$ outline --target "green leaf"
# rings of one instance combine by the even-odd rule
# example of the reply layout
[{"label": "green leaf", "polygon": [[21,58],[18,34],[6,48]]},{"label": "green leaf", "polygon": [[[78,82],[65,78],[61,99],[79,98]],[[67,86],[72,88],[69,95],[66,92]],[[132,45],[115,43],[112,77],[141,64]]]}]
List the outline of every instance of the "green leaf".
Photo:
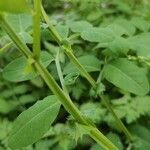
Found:
[{"label": "green leaf", "polygon": [[133,17],[131,21],[132,24],[136,26],[134,27],[136,27],[140,30],[145,32],[149,32],[148,31],[150,28],[150,21],[144,20],[143,18],[139,17]]},{"label": "green leaf", "polygon": [[[118,115],[119,118],[121,119],[125,119],[128,124],[130,124],[134,122],[142,116],[145,115],[149,115],[150,109],[150,96],[143,96],[145,97],[138,96],[134,97],[134,98],[130,96],[125,96],[118,99],[114,100],[112,100],[112,106],[114,110]],[[105,118],[106,121],[109,122],[113,122],[113,117],[110,112]]]},{"label": "green leaf", "polygon": [[85,21],[78,21],[74,22],[68,22],[67,24],[73,32],[79,32],[79,33],[83,31],[84,30],[89,29],[87,28],[92,28],[92,26],[89,22]]},{"label": "green leaf", "polygon": [[117,55],[121,54],[125,54],[124,55],[128,53],[129,49],[129,43],[126,39],[121,37],[118,37],[116,38],[111,42],[108,44],[109,49],[115,54]]},{"label": "green leaf", "polygon": [[81,124],[74,122],[73,122],[69,124],[68,127],[69,134],[73,140],[77,141],[76,142],[80,139],[82,139],[83,135],[90,134],[90,130],[93,128],[82,124]]},{"label": "green leaf", "polygon": [[130,129],[131,133],[137,137],[134,141],[133,144],[133,150],[149,150],[150,148],[150,130],[149,130],[145,127],[141,125],[137,124],[136,124],[130,127]]},{"label": "green leaf", "polygon": [[142,95],[140,96],[146,95],[149,91],[149,84],[148,79],[144,70],[145,69],[140,68],[133,63],[134,62],[129,61],[126,59],[120,58],[120,59],[113,61],[106,65],[104,69],[104,77],[110,82],[116,86],[126,91],[133,93],[137,95]]},{"label": "green leaf", "polygon": [[133,134],[148,142],[150,143],[150,130],[143,126],[139,124],[134,124],[136,125],[132,125],[130,128],[130,129],[132,133]]},{"label": "green leaf", "polygon": [[89,28],[85,30],[82,32],[81,33],[81,37],[85,40],[92,42],[97,42],[104,43],[113,41],[113,40],[115,36],[111,29],[103,28],[98,28],[94,27],[96,28]]},{"label": "green leaf", "polygon": [[106,110],[105,109],[101,107],[100,103],[97,103],[90,102],[82,104],[80,109],[81,111],[84,115],[85,116],[93,122],[96,123],[100,123],[105,115],[106,114]]},{"label": "green leaf", "polygon": [[142,56],[149,58],[150,58],[150,32],[145,33],[139,34],[137,35],[127,39],[129,44],[130,49],[135,50],[133,51],[137,52],[137,55]]},{"label": "green leaf", "polygon": [[66,75],[64,79],[65,83],[65,85],[70,85],[74,84],[79,76],[79,74],[77,73],[71,73],[67,75]]},{"label": "green leaf", "polygon": [[28,146],[28,145],[32,144],[40,139],[46,133],[57,116],[60,108],[60,104],[56,96],[49,96],[43,99],[44,100],[39,101],[27,110],[20,114],[14,123],[14,125],[11,133],[8,140],[9,147],[13,149],[17,149]]},{"label": "green leaf", "polygon": [[107,26],[106,28],[108,31],[108,29],[114,33],[114,35],[120,36],[125,35],[130,36],[134,34],[135,32],[135,27],[128,21],[123,19],[119,19],[117,20],[113,23]]},{"label": "green leaf", "polygon": [[17,108],[15,107],[19,104],[18,103],[17,101],[7,101],[4,99],[0,98],[0,113],[5,114],[9,113],[11,111],[15,108]]},{"label": "green leaf", "polygon": [[[17,82],[29,80],[35,78],[38,74],[33,70],[31,69],[33,68],[27,68],[28,66],[28,61],[25,57],[21,57],[19,58],[18,58],[13,61],[6,66],[3,71],[3,76],[6,80],[14,82]],[[41,61],[46,68],[53,60],[53,58],[48,52],[44,51],[41,54]]]},{"label": "green leaf", "polygon": [[27,32],[32,25],[32,16],[27,14],[22,13],[24,14],[19,14],[15,15],[17,14],[13,15],[15,14],[10,14],[6,16],[6,19],[11,26],[14,30],[25,43],[30,43],[34,42],[32,40],[32,36]]},{"label": "green leaf", "polygon": [[29,11],[29,7],[27,1],[28,0],[1,0],[0,5],[0,11],[5,12],[13,13],[17,13],[28,12]]},{"label": "green leaf", "polygon": [[123,145],[120,138],[117,134],[111,132],[107,134],[108,139],[109,139],[117,146],[119,150],[123,150]]},{"label": "green leaf", "polygon": [[[101,65],[101,64],[100,60],[95,57],[96,56],[90,55],[85,55],[87,56],[82,56],[78,58],[78,60],[85,68],[88,72],[91,72],[100,71]],[[79,73],[78,69],[71,63],[68,64],[64,67],[63,74],[78,73]],[[93,61],[88,61],[91,60]]]},{"label": "green leaf", "polygon": [[69,28],[68,27],[64,25],[58,24],[56,27],[56,28],[59,33],[63,38],[67,38],[69,34]]},{"label": "green leaf", "polygon": [[[12,126],[12,122],[10,122],[6,119],[1,120],[0,118],[0,132],[1,130],[0,135],[0,141],[4,140],[8,135],[10,133]],[[1,150],[1,146],[0,149]]]}]

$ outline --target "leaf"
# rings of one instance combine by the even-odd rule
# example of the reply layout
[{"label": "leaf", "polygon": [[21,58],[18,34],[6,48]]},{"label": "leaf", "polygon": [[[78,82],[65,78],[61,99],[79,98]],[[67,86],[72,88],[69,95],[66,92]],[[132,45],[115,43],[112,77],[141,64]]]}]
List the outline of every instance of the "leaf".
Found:
[{"label": "leaf", "polygon": [[64,79],[65,85],[70,85],[74,84],[79,76],[79,74],[77,73],[71,73],[67,75],[66,75]]},{"label": "leaf", "polygon": [[134,27],[136,27],[140,30],[145,32],[149,32],[148,31],[150,28],[150,22],[146,20],[142,19],[144,18],[138,17],[133,17],[131,21],[132,24],[136,26]]},{"label": "leaf", "polygon": [[[21,57],[19,58],[18,58],[14,60],[5,67],[3,71],[3,76],[6,80],[14,82],[17,82],[29,80],[34,78],[38,75],[31,67],[31,70],[27,71],[26,71],[28,63],[28,61],[25,57]],[[53,58],[48,52],[44,51],[41,54],[41,61],[46,68],[53,60]]]},{"label": "leaf", "polygon": [[14,123],[14,125],[11,133],[8,140],[8,144],[11,149],[17,149],[28,146],[28,145],[32,144],[40,139],[48,130],[50,126],[53,122],[57,116],[60,108],[60,104],[58,100],[57,102],[57,97],[52,95],[53,96],[49,96],[40,101],[39,101],[27,110],[21,113],[18,117]]},{"label": "leaf", "polygon": [[19,97],[19,102],[22,104],[32,103],[32,102],[36,101],[36,97],[32,96],[34,95],[27,94],[25,94]]},{"label": "leaf", "polygon": [[107,134],[107,138],[111,141],[117,146],[119,150],[123,150],[123,145],[120,138],[117,134],[111,132]]},{"label": "leaf", "polygon": [[[6,119],[1,120],[0,118],[0,132],[1,130],[0,135],[0,141],[3,141],[8,135],[12,127],[12,122],[10,122]],[[1,146],[0,149],[1,150]]]},{"label": "leaf", "polygon": [[73,22],[68,22],[67,24],[73,32],[79,32],[79,33],[83,31],[84,30],[89,29],[87,28],[92,28],[92,26],[89,22],[85,21],[77,21]]},{"label": "leaf", "polygon": [[[101,65],[100,59],[99,61],[94,55],[85,55],[87,56],[82,56],[78,58],[78,60],[85,68],[88,72],[91,72],[100,71]],[[71,63],[68,64],[64,67],[63,74],[78,73],[79,73],[78,69]],[[93,61],[88,61],[91,60]]]},{"label": "leaf", "polygon": [[114,35],[120,36],[124,35],[131,36],[135,33],[135,27],[128,21],[124,19],[119,19],[117,20],[113,23],[107,26],[106,29],[112,31],[113,34],[114,32]]},{"label": "leaf", "polygon": [[[138,96],[134,98],[130,96],[125,96],[120,98],[119,99],[113,100],[112,101],[113,106],[112,104],[112,106],[114,110],[118,115],[119,118],[121,119],[125,119],[128,124],[130,124],[134,122],[142,116],[145,115],[149,115],[150,109],[150,96],[143,96],[145,97]],[[109,113],[105,118],[105,119],[108,123],[109,121],[112,122],[113,120],[113,116]]]},{"label": "leaf", "polygon": [[150,142],[150,130],[143,126],[139,124],[134,124],[136,125],[132,125],[130,128],[130,129],[132,133],[133,134],[141,138],[142,139],[148,141],[146,142]]},{"label": "leaf", "polygon": [[129,49],[129,43],[126,39],[121,37],[118,37],[116,38],[111,42],[108,44],[108,46],[113,53],[117,55],[121,54],[125,54],[124,55],[128,53]]},{"label": "leaf", "polygon": [[92,27],[94,28],[89,28],[85,30],[82,32],[81,33],[81,37],[85,40],[92,42],[98,42],[102,43],[109,42],[113,41],[113,40],[115,36],[113,32],[112,31],[112,30],[105,28],[98,28],[94,27],[96,28]]},{"label": "leaf", "polygon": [[95,103],[90,102],[82,104],[80,109],[83,114],[89,119],[93,122],[96,123],[100,123],[105,115],[106,114],[106,110],[104,108],[103,109],[99,103]]},{"label": "leaf", "polygon": [[27,1],[28,0],[1,0],[0,5],[0,11],[5,12],[13,13],[17,13],[28,12],[29,11],[29,7]]},{"label": "leaf", "polygon": [[17,101],[11,101],[13,102],[9,101],[9,102],[4,99],[0,98],[0,113],[5,114],[9,113],[11,111],[15,108],[17,108],[15,107],[19,104],[18,103]]},{"label": "leaf", "polygon": [[145,127],[139,124],[136,124],[130,127],[130,129],[131,133],[133,134],[137,137],[135,141],[133,143],[133,150],[149,150],[150,148],[150,137],[149,139],[150,135],[150,130],[149,130]]},{"label": "leaf", "polygon": [[141,96],[146,95],[149,91],[149,84],[148,79],[144,70],[145,69],[140,68],[133,63],[133,62],[126,60],[128,59],[121,58],[117,60],[115,60],[106,65],[104,69],[104,77],[110,82],[116,86],[124,90]]},{"label": "leaf", "polygon": [[32,40],[32,36],[27,32],[30,26],[31,28],[32,24],[32,16],[27,14],[22,13],[24,14],[20,14],[14,15],[15,14],[10,14],[6,16],[6,19],[11,26],[14,30],[25,43],[30,43],[34,42]]},{"label": "leaf", "polygon": [[130,49],[135,50],[133,51],[137,52],[137,55],[142,56],[149,58],[150,58],[150,32],[145,33],[139,34],[130,38],[128,38],[128,41]]},{"label": "leaf", "polygon": [[69,28],[68,27],[64,25],[58,24],[56,27],[57,30],[61,36],[61,37],[66,38],[68,37],[69,33]]},{"label": "leaf", "polygon": [[78,142],[79,139],[82,139],[83,135],[90,134],[90,130],[92,130],[92,127],[91,127],[81,124],[74,122],[76,123],[72,122],[68,125],[68,128],[67,132],[68,130],[70,137],[71,135],[71,138],[77,142]]}]

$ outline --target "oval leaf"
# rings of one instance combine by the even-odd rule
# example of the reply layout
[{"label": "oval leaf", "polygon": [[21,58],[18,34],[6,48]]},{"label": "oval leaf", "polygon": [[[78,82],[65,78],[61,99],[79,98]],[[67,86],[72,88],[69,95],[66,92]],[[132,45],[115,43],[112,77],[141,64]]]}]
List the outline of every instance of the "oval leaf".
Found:
[{"label": "oval leaf", "polygon": [[[96,56],[90,55],[86,55],[88,56],[82,56],[78,58],[79,62],[83,65],[88,72],[100,71],[101,65],[101,64],[100,60],[95,57]],[[71,63],[70,63],[64,68],[63,73],[63,74],[78,73],[79,73],[78,69]]]},{"label": "oval leaf", "polygon": [[[25,57],[21,57],[19,58],[18,58],[13,61],[6,66],[3,71],[3,77],[7,80],[14,82],[17,82],[29,80],[35,78],[38,74],[33,70],[31,69],[33,68],[27,68],[28,62],[28,61]],[[48,52],[44,51],[41,54],[41,61],[46,68],[53,60],[53,58]],[[27,70],[28,69],[30,70]]]},{"label": "oval leaf", "polygon": [[50,126],[53,122],[57,116],[60,108],[60,104],[57,100],[56,96],[52,95],[53,96],[49,96],[40,101],[39,101],[27,110],[20,114],[19,116],[14,123],[14,124],[11,135],[10,136],[8,140],[9,147],[13,149],[17,149],[28,146],[28,145],[32,144],[41,138],[48,130]]},{"label": "oval leaf", "polygon": [[94,27],[96,28],[89,28],[85,30],[81,33],[81,37],[85,40],[92,42],[98,42],[102,43],[109,42],[113,41],[113,40],[115,37],[113,32],[112,31],[112,30],[105,28],[98,28]]},{"label": "oval leaf", "polygon": [[77,21],[75,22],[68,22],[67,24],[72,31],[75,32],[79,32],[79,33],[86,29],[91,28],[92,28],[92,26],[89,22],[85,21]]},{"label": "oval leaf", "polygon": [[124,90],[135,94],[138,95],[142,96],[148,93],[149,91],[149,83],[147,78],[146,73],[145,71],[134,64],[134,63],[122,58],[123,59],[120,59],[113,61],[105,66],[104,71],[104,77],[110,82],[116,86]]}]

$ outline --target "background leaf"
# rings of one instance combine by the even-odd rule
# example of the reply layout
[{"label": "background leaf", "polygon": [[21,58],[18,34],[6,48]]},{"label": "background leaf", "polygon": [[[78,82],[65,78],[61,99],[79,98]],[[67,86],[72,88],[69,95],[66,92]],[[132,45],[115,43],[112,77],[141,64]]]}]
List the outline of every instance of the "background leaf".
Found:
[{"label": "background leaf", "polygon": [[[100,60],[95,57],[96,56],[90,55],[85,55],[87,56],[82,56],[78,58],[79,62],[83,65],[88,72],[100,71],[101,65],[101,64]],[[64,67],[63,74],[75,73],[79,73],[78,69],[71,63],[68,64]],[[93,61],[88,61],[91,60]]]},{"label": "background leaf", "polygon": [[121,58],[117,60],[115,60],[106,65],[104,69],[104,76],[108,81],[112,83],[116,86],[126,91],[133,93],[137,95],[146,95],[149,91],[149,84],[146,72],[141,68],[140,68],[134,64],[136,63],[131,62],[126,59]]},{"label": "background leaf", "polygon": [[5,12],[16,13],[20,13],[29,11],[29,7],[26,0],[4,0],[6,1],[2,0],[1,0],[0,5],[0,11]]},{"label": "background leaf", "polygon": [[[33,70],[32,69],[28,71],[28,69],[26,72],[26,70],[28,66],[28,62],[26,58],[25,57],[21,57],[19,58],[18,58],[14,60],[5,67],[3,71],[3,77],[7,80],[14,82],[17,82],[29,80],[35,78],[37,75],[37,73]],[[53,60],[53,58],[48,52],[44,51],[41,54],[41,61],[46,68]]]}]

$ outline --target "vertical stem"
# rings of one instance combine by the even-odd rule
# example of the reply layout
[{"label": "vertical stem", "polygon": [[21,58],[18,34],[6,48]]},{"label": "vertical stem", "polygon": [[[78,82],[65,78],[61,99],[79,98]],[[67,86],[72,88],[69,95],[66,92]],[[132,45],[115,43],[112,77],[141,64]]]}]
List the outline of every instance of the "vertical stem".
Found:
[{"label": "vertical stem", "polygon": [[34,5],[33,20],[33,50],[34,58],[37,60],[39,60],[40,56],[40,51],[41,47],[40,43],[41,45],[40,39],[41,41],[40,37],[41,39],[40,27],[40,23],[41,13],[40,8],[41,10],[40,6],[41,8],[41,0],[34,0]]}]

